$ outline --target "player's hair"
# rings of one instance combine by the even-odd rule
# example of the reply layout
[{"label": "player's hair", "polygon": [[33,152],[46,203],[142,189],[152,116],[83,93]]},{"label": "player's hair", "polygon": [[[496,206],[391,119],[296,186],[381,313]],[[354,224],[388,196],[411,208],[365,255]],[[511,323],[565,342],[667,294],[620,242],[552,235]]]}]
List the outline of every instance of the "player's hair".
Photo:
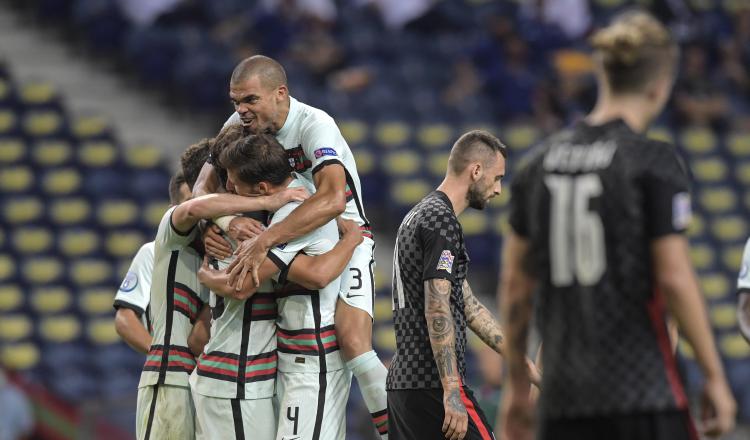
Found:
[{"label": "player's hair", "polygon": [[212,140],[207,138],[206,138],[187,148],[181,155],[181,163],[184,179],[191,191],[200,173],[203,166],[207,161]]},{"label": "player's hair", "polygon": [[287,85],[287,77],[284,68],[275,60],[269,57],[259,55],[255,55],[241,61],[235,68],[231,77],[230,84],[238,84],[248,80],[252,77],[257,75],[264,87],[274,89],[282,85]]},{"label": "player's hair", "polygon": [[496,154],[500,153],[504,158],[508,157],[506,148],[499,139],[487,131],[481,130],[472,130],[462,135],[454,144],[451,150],[448,163],[448,167],[449,171],[455,174],[459,174],[464,171],[469,164],[473,162],[480,161],[486,165],[494,161]]},{"label": "player's hair", "polygon": [[265,181],[274,186],[280,185],[290,177],[292,171],[286,152],[283,147],[274,136],[266,134],[249,135],[224,149],[220,157],[220,163],[226,169],[235,171],[238,177],[243,183],[253,185]]},{"label": "player's hair", "polygon": [[173,205],[177,205],[180,203],[182,195],[180,189],[182,184],[186,183],[182,170],[178,170],[171,178],[169,184],[169,193],[170,203]]},{"label": "player's hair", "polygon": [[595,51],[595,56],[613,93],[629,93],[641,91],[651,78],[667,69],[673,70],[677,59],[678,47],[667,28],[649,13],[637,9],[620,14],[606,27],[598,31],[592,36],[590,41]]}]

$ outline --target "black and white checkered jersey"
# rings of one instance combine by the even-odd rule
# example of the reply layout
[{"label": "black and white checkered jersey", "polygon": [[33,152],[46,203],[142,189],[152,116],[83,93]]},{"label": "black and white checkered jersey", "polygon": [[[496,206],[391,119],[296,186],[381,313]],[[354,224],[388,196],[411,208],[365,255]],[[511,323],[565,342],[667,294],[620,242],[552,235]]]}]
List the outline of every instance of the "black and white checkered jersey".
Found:
[{"label": "black and white checkered jersey", "polygon": [[664,410],[685,407],[686,401],[671,351],[664,321],[663,303],[655,288],[650,245],[655,239],[684,231],[690,218],[689,177],[673,146],[633,133],[624,122],[618,120],[593,127],[582,122],[547,139],[532,153],[513,180],[511,188],[510,221],[513,230],[529,242],[530,250],[524,266],[539,281],[535,296],[537,318],[543,341],[543,383],[540,404],[543,417],[579,417]]},{"label": "black and white checkered jersey", "polygon": [[466,321],[462,291],[462,285],[467,273],[469,259],[466,253],[462,229],[448,197],[440,191],[434,191],[423,199],[406,215],[399,228],[394,252],[392,298],[396,340],[396,350],[387,377],[387,390],[412,389],[438,389],[442,387],[430,343],[425,313],[424,281],[437,278],[449,280],[452,284],[450,306],[455,326],[455,348],[458,369],[462,382],[465,374]]}]

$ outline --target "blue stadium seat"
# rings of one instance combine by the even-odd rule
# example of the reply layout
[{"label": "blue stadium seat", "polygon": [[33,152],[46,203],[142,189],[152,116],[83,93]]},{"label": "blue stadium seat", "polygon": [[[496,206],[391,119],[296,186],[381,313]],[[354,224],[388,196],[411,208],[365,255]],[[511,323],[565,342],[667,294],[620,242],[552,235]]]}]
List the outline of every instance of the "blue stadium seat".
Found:
[{"label": "blue stadium seat", "polygon": [[128,176],[126,170],[115,168],[97,168],[88,170],[84,176],[83,185],[83,192],[89,196],[96,199],[108,199],[114,197],[121,197],[126,195],[128,190],[128,186],[131,182],[139,179],[139,175],[132,175]]},{"label": "blue stadium seat", "polygon": [[128,194],[141,202],[151,201],[157,199],[168,199],[168,186],[171,175],[165,168],[153,168],[146,170],[138,170],[128,182],[129,190]]}]

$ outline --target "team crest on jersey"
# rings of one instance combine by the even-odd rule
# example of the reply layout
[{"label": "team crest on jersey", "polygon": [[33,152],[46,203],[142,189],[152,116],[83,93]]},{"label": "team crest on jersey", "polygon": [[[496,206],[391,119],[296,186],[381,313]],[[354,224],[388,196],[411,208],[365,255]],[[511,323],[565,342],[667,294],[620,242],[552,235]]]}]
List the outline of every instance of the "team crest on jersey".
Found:
[{"label": "team crest on jersey", "polygon": [[452,269],[454,258],[453,254],[448,250],[443,250],[439,259],[436,270],[444,270],[448,272],[448,273],[452,273]]},{"label": "team crest on jersey", "polygon": [[305,155],[301,145],[298,146],[298,147],[286,150],[288,160],[290,165],[295,172],[301,173],[307,170],[312,167],[312,163],[309,158]]},{"label": "team crest on jersey", "polygon": [[129,271],[123,280],[119,289],[124,292],[129,292],[135,289],[138,284],[138,277],[135,272]]},{"label": "team crest on jersey", "polygon": [[314,151],[314,155],[316,159],[320,158],[324,156],[337,156],[337,155],[336,151],[332,148],[321,148]]}]

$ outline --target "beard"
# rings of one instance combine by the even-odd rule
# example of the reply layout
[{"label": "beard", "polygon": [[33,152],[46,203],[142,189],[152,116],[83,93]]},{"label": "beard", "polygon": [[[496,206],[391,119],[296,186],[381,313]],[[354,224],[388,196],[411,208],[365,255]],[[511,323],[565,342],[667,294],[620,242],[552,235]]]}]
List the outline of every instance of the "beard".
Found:
[{"label": "beard", "polygon": [[488,192],[483,187],[482,189],[478,182],[471,185],[470,186],[467,194],[467,198],[469,207],[479,210],[483,210],[486,206],[488,202],[489,198],[484,195]]}]

